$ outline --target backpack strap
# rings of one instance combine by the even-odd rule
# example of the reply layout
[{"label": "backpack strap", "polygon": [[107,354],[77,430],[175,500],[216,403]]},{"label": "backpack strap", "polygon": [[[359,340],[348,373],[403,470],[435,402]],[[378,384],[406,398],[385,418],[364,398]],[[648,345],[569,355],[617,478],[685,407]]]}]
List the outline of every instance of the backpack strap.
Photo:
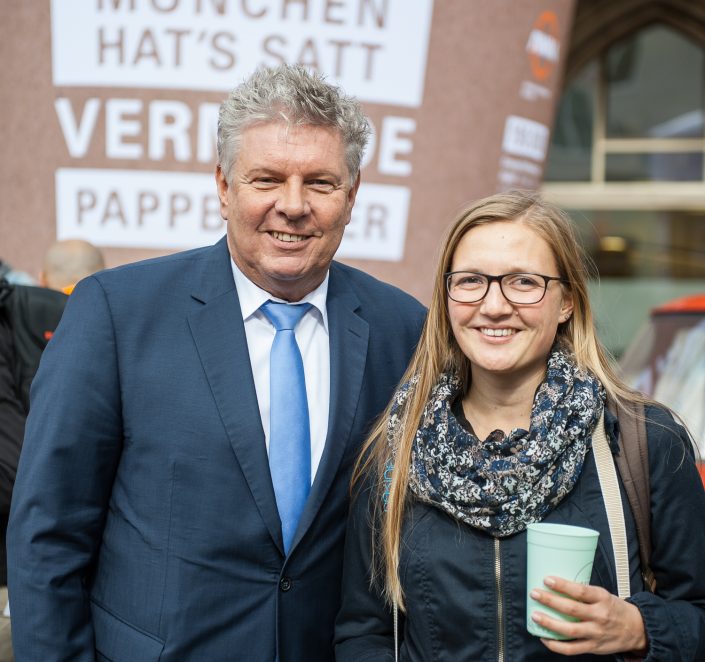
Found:
[{"label": "backpack strap", "polygon": [[650,591],[655,592],[656,581],[650,565],[651,549],[651,519],[648,447],[644,407],[641,403],[624,403],[619,405],[609,400],[608,407],[617,417],[619,425],[619,452],[614,458],[633,514],[637,532],[642,573],[646,586]]},{"label": "backpack strap", "polygon": [[630,577],[627,539],[623,506],[615,464],[605,432],[603,413],[592,434],[592,447],[597,469],[599,480],[607,515],[615,563],[618,596],[623,599],[630,597]]}]

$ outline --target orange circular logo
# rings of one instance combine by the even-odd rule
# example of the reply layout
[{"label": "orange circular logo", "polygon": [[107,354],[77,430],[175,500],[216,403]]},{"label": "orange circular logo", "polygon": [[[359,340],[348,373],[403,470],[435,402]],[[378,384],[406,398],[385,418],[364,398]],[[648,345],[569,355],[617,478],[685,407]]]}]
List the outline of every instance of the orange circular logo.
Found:
[{"label": "orange circular logo", "polygon": [[540,81],[545,81],[551,74],[559,59],[560,47],[557,15],[554,11],[546,10],[539,15],[532,28],[527,45],[532,73],[535,78]]}]

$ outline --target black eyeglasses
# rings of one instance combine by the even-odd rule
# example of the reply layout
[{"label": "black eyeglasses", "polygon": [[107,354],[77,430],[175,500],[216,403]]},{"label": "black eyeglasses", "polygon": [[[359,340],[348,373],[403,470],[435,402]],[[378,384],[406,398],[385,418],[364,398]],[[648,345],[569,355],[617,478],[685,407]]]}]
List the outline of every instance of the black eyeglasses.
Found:
[{"label": "black eyeglasses", "polygon": [[554,277],[531,273],[512,273],[493,276],[475,272],[457,271],[444,274],[448,296],[454,301],[461,303],[475,303],[481,301],[487,295],[491,282],[498,282],[503,296],[511,303],[523,305],[529,305],[539,303],[544,297],[550,281],[556,281],[567,284],[566,280],[559,277]]}]

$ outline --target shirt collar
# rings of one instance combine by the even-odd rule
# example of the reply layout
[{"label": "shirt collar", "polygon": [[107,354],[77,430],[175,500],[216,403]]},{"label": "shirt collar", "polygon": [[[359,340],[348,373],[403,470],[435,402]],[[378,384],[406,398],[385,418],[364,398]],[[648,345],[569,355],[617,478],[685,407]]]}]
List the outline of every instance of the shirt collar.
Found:
[{"label": "shirt collar", "polygon": [[[245,276],[231,257],[231,266],[240,304],[242,315],[244,321],[257,314],[262,304],[269,300],[280,302],[286,302],[274,296],[258,286]],[[327,272],[323,282],[299,301],[285,303],[310,303],[319,314],[325,330],[328,331],[327,309],[326,305],[329,277],[329,272]]]}]

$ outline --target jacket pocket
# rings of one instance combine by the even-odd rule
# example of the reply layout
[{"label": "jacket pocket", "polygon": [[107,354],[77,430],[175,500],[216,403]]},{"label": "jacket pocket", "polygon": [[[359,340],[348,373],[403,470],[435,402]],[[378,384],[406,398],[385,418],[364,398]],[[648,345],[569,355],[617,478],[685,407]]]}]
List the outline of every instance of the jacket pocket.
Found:
[{"label": "jacket pocket", "polygon": [[150,635],[131,626],[91,600],[91,608],[97,658],[111,662],[155,662],[159,660],[164,647],[164,642]]}]

